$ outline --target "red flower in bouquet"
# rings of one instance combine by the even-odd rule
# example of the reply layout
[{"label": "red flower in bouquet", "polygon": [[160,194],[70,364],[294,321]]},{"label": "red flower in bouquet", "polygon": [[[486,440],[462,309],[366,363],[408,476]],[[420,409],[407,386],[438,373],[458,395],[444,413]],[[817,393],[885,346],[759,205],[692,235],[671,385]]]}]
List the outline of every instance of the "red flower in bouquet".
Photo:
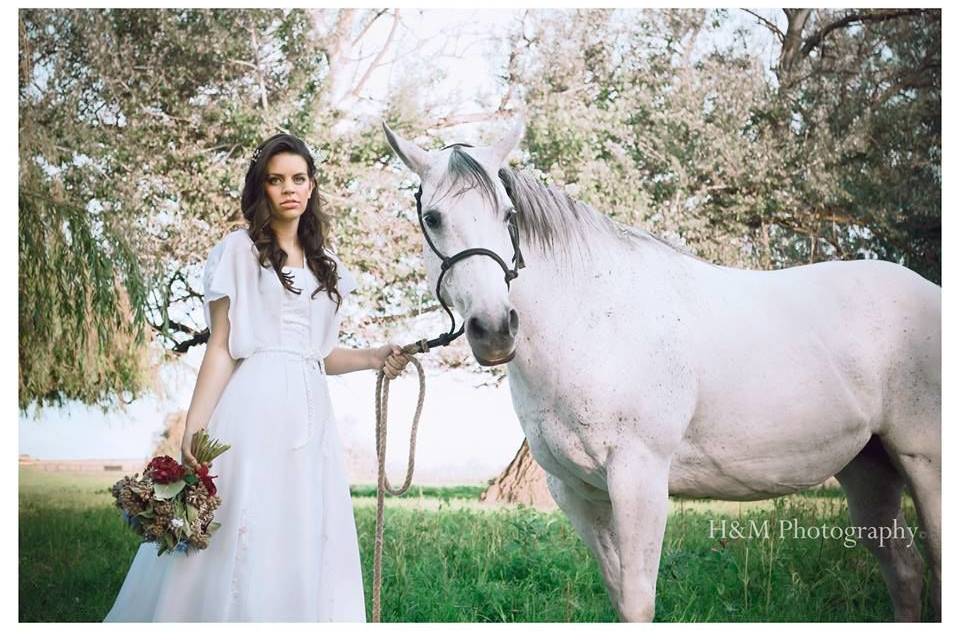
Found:
[{"label": "red flower in bouquet", "polygon": [[148,465],[143,475],[148,475],[155,483],[162,484],[168,484],[183,479],[185,472],[185,468],[175,460],[169,456],[164,455],[153,458]]},{"label": "red flower in bouquet", "polygon": [[214,496],[216,495],[216,488],[212,479],[218,476],[210,476],[208,466],[205,464],[201,464],[196,471],[197,476],[203,483],[209,495]]}]

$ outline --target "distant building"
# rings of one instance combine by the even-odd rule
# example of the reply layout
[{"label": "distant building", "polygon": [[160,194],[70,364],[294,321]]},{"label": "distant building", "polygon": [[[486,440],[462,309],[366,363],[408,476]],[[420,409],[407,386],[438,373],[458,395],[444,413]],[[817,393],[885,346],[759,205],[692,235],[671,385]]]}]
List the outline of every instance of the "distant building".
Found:
[{"label": "distant building", "polygon": [[27,466],[31,468],[47,471],[96,472],[123,472],[127,473],[142,472],[147,463],[148,459],[84,459],[62,460],[45,460],[33,458],[27,454],[20,454],[19,463],[21,467]]}]

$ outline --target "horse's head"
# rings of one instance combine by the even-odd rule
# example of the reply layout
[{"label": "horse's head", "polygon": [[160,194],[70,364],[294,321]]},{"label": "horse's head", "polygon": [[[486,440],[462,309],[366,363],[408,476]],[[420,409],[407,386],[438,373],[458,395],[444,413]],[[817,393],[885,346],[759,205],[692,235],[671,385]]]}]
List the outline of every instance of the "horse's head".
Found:
[{"label": "horse's head", "polygon": [[438,151],[427,151],[397,135],[384,123],[384,129],[388,142],[400,158],[421,180],[420,202],[424,257],[430,282],[439,284],[436,291],[442,302],[455,308],[464,320],[465,332],[474,355],[481,365],[489,366],[506,363],[513,358],[519,318],[508,297],[508,284],[522,264],[512,204],[498,176],[498,171],[523,134],[523,125],[519,122],[510,133],[497,143],[488,147],[450,146]]}]

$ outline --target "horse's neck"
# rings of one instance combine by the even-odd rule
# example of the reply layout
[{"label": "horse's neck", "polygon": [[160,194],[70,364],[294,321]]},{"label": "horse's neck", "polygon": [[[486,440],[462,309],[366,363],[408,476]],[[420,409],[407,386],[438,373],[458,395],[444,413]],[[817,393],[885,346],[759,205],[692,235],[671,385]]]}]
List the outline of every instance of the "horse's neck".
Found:
[{"label": "horse's neck", "polygon": [[590,250],[571,247],[567,255],[542,251],[533,247],[524,250],[526,266],[512,284],[511,302],[531,335],[536,335],[538,340],[546,340],[570,330],[571,322],[586,309],[607,305],[618,305],[652,290],[664,271],[666,265],[660,264],[667,258],[655,247],[630,247],[621,243],[612,242],[607,245],[596,245]]},{"label": "horse's neck", "polygon": [[570,259],[525,249],[526,267],[512,283],[511,301],[519,316],[521,328],[517,345],[518,355],[528,355],[526,373],[531,376],[538,376],[551,367],[551,355],[558,349],[570,349],[570,341],[578,344],[587,341],[599,348],[613,348],[607,342],[616,340],[617,331],[629,330],[633,337],[630,344],[637,344],[647,333],[641,324],[662,313],[674,313],[689,297],[691,273],[696,271],[696,260],[651,240],[632,244],[613,240],[581,253],[573,246]]}]

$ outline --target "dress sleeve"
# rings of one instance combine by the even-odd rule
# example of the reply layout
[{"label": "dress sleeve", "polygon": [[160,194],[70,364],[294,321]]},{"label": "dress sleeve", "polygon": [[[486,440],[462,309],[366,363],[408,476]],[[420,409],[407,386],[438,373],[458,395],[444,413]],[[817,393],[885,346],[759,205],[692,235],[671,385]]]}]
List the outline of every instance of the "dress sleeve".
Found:
[{"label": "dress sleeve", "polygon": [[203,276],[203,299],[204,313],[207,327],[212,329],[210,303],[219,298],[226,297],[230,299],[230,310],[231,314],[236,306],[237,283],[232,263],[227,254],[229,254],[228,239],[224,238],[212,249],[207,260]]},{"label": "dress sleeve", "polygon": [[260,346],[274,345],[280,328],[280,282],[261,282],[255,251],[246,230],[235,230],[223,238],[211,251],[204,270],[203,281],[203,302],[205,319],[209,328],[211,321],[210,302],[225,297],[229,300],[228,312],[229,328],[228,349],[234,360],[246,358]]}]

